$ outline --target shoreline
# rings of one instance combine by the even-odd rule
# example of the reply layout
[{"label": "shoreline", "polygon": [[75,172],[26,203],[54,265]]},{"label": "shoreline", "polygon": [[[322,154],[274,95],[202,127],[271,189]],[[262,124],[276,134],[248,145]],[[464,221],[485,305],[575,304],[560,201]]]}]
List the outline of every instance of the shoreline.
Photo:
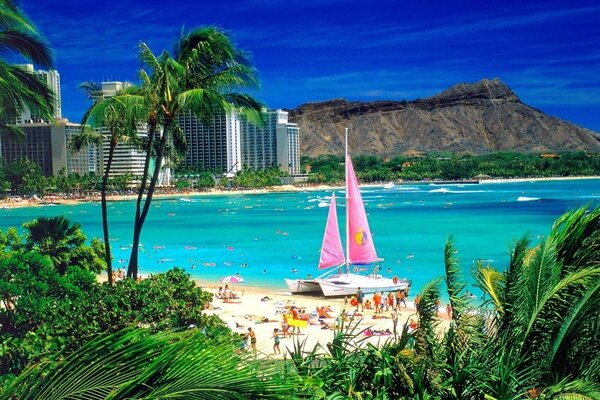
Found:
[{"label": "shoreline", "polygon": [[[294,349],[298,342],[304,342],[304,351],[310,351],[317,346],[318,352],[327,351],[322,348],[334,339],[334,327],[343,319],[345,327],[356,327],[352,332],[358,335],[355,341],[361,346],[368,344],[378,346],[393,338],[394,324],[392,310],[384,311],[378,314],[372,309],[366,309],[358,314],[350,304],[344,304],[344,298],[331,298],[296,295],[292,295],[289,291],[249,286],[242,284],[228,284],[237,297],[230,301],[217,298],[216,294],[219,287],[226,284],[212,281],[193,279],[199,288],[214,295],[213,300],[204,314],[219,316],[233,332],[244,334],[248,332],[248,328],[252,328],[256,335],[257,359],[281,359],[285,356],[289,358],[289,351]],[[283,315],[293,306],[305,311],[310,317],[307,326],[300,329],[301,333],[283,337]],[[418,320],[412,299],[408,301],[397,310],[397,319],[396,332],[401,332],[403,324]],[[443,308],[438,309],[438,332],[441,336],[448,328],[450,319]],[[281,344],[281,354],[273,355],[273,332],[275,328],[279,329]],[[317,313],[318,307],[325,307],[329,310],[327,318],[319,319]],[[106,273],[97,275],[100,283],[106,281]],[[249,342],[245,351],[251,354]],[[371,295],[365,297],[370,300]]]},{"label": "shoreline", "polygon": [[[168,193],[155,193],[152,199],[163,199],[187,197],[224,196],[254,195],[259,194],[324,191],[331,190],[342,190],[344,186],[336,186],[321,184],[313,186],[304,186],[284,185],[258,189],[226,190],[215,189],[208,191],[187,191]],[[0,200],[0,209],[5,209],[46,206],[53,205],[75,205],[93,202],[100,203],[100,197],[64,198],[58,198],[50,195],[48,199],[30,198],[26,199],[20,197],[8,198]],[[571,177],[549,177],[480,179],[478,184],[492,184],[536,182],[580,180],[599,180],[600,176],[573,176]],[[433,181],[410,181],[392,182],[396,185],[433,184],[447,185],[454,184],[460,184],[464,181],[457,180],[451,183],[447,181],[440,183]],[[107,195],[107,202],[113,202],[132,201],[137,199],[137,194],[129,195]],[[359,186],[369,188],[383,186],[385,183],[368,183]]]}]

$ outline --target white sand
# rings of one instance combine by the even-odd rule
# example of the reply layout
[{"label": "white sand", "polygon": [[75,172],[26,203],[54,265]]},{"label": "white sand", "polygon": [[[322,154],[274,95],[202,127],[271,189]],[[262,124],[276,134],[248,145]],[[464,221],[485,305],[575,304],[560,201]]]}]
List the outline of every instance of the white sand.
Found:
[{"label": "white sand", "polygon": [[[323,329],[317,318],[311,318],[311,323],[305,328],[301,328],[301,335],[293,335],[284,339],[281,334],[282,324],[282,314],[285,310],[293,305],[299,308],[304,308],[307,313],[316,313],[316,306],[328,306],[334,311],[330,312],[331,318],[324,321],[333,327],[343,311],[354,311],[354,307],[344,304],[343,299],[333,299],[303,296],[295,296],[280,292],[273,293],[263,289],[246,288],[238,284],[234,289],[241,297],[233,303],[228,302],[215,298],[212,304],[214,308],[206,312],[217,315],[226,322],[234,332],[247,333],[250,326],[256,334],[258,357],[263,358],[270,357],[281,358],[294,347],[294,342],[298,339],[306,342],[305,350],[311,351],[318,342],[324,346],[333,339],[334,331],[330,329]],[[393,332],[393,322],[391,318],[391,310],[378,315],[385,317],[380,319],[373,319],[375,314],[373,310],[365,310],[362,317],[355,317],[355,321],[360,321],[359,330],[369,328],[373,330],[384,331],[388,329]],[[417,320],[412,302],[408,301],[407,308],[402,306],[398,314],[398,332],[402,330],[402,325],[412,318]],[[273,355],[273,328],[279,328],[281,341],[280,347],[282,355]],[[375,344],[384,342],[394,336],[390,335],[372,335],[365,341]],[[447,315],[440,312],[440,329],[445,330],[448,325]],[[212,287],[207,289],[216,294],[216,289]],[[270,322],[260,322],[264,318],[268,318]],[[269,300],[261,301],[266,296]]]}]

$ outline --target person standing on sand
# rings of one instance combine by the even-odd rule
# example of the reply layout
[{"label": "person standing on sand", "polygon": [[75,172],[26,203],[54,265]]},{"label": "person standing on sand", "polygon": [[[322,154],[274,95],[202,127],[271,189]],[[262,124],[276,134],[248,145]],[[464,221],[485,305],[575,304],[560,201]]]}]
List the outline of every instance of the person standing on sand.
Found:
[{"label": "person standing on sand", "polygon": [[291,308],[292,314],[292,318],[294,321],[292,327],[292,334],[301,334],[300,329],[300,328],[297,321],[298,319],[299,321],[300,317],[298,310],[296,306],[292,306]]},{"label": "person standing on sand", "polygon": [[250,326],[248,329],[248,336],[250,339],[250,340],[252,351],[255,357],[256,357],[257,353],[256,344],[256,337],[255,333]]},{"label": "person standing on sand", "polygon": [[414,305],[417,312],[419,312],[420,298],[419,294],[417,294],[414,301]]},{"label": "person standing on sand", "polygon": [[274,354],[281,354],[280,347],[279,329],[278,328],[274,328],[273,334],[274,342],[273,348]]},{"label": "person standing on sand", "polygon": [[356,296],[357,302],[356,311],[358,311],[358,307],[360,306],[362,311],[364,312],[364,308],[363,304],[364,298],[364,294],[360,287],[358,287]]},{"label": "person standing on sand", "polygon": [[452,307],[450,303],[448,303],[446,307],[446,312],[450,320],[451,318],[452,320]]}]

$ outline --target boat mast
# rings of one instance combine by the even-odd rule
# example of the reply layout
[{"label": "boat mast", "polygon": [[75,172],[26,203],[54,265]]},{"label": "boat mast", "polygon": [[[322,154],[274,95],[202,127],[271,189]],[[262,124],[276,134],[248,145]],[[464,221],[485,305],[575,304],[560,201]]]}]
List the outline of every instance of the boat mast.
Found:
[{"label": "boat mast", "polygon": [[345,131],[345,188],[346,212],[346,273],[349,273],[351,260],[349,258],[350,234],[349,229],[350,208],[349,205],[348,170],[348,129],[346,126]]}]

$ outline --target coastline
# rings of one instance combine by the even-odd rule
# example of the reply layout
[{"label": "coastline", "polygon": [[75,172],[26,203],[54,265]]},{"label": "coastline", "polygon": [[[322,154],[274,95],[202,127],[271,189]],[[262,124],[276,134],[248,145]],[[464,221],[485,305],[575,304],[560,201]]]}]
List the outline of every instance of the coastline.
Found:
[{"label": "coastline", "polygon": [[[247,333],[248,328],[252,328],[257,338],[257,357],[261,359],[270,358],[280,359],[289,355],[289,351],[293,350],[298,341],[305,342],[305,350],[310,351],[317,346],[321,347],[318,351],[325,351],[321,348],[334,339],[333,327],[343,319],[346,327],[353,327],[356,323],[356,328],[353,333],[358,334],[357,341],[364,340],[360,345],[372,344],[377,347],[393,337],[394,323],[391,310],[377,314],[371,309],[355,314],[355,308],[344,303],[344,299],[293,295],[285,290],[248,286],[244,284],[233,284],[229,285],[238,298],[228,301],[217,298],[216,293],[223,283],[212,281],[194,279],[195,284],[202,289],[215,295],[209,307],[205,312],[209,315],[215,315],[222,319],[232,331],[241,334]],[[281,336],[283,316],[293,306],[305,311],[310,317],[308,325],[300,330],[301,334],[281,337],[281,354],[273,355],[273,330],[278,327]],[[418,320],[413,302],[407,299],[406,306],[402,305],[397,312],[397,322],[396,329],[399,334],[405,323]],[[450,320],[442,306],[438,311],[438,333],[442,334],[448,328]],[[322,323],[317,317],[317,307],[324,307],[328,309],[329,318],[324,318]],[[98,282],[106,282],[106,273],[98,275]],[[374,334],[368,335],[363,330],[370,330]],[[249,345],[246,351],[250,351]]]},{"label": "coastline", "polygon": [[[334,186],[322,184],[313,186],[302,186],[286,185],[276,186],[260,189],[223,190],[215,189],[208,191],[186,191],[167,193],[155,193],[153,197],[163,199],[187,197],[222,196],[231,196],[294,192],[308,192],[334,190],[344,190],[343,186]],[[8,198],[0,200],[0,209],[6,209],[28,207],[35,207],[51,205],[75,205],[92,202],[100,202],[100,198],[90,196],[79,198],[59,198],[54,196],[50,196],[46,199],[32,198],[27,199],[19,197],[12,198]],[[581,180],[600,180],[600,176],[573,176],[571,177],[547,177],[483,179],[479,180],[479,184],[493,184],[512,183],[558,181]],[[109,195],[106,200],[109,202],[132,201],[137,199],[137,194],[129,195]],[[436,184],[436,181],[400,181],[393,184],[402,185],[425,184]],[[380,187],[385,183],[370,183],[361,185],[361,187]],[[461,180],[451,183],[444,181],[444,184],[461,184]]]}]

